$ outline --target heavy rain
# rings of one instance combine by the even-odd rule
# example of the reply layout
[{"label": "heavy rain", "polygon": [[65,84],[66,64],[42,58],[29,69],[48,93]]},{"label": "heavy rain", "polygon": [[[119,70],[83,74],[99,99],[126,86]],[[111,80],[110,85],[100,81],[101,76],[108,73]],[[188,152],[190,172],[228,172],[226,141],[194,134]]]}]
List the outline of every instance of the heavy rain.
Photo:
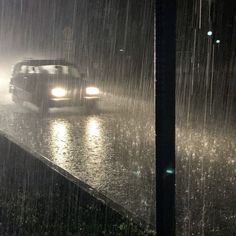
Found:
[{"label": "heavy rain", "polygon": [[[155,230],[156,187],[155,180],[155,117],[154,66],[154,0],[137,1],[133,0],[37,0],[0,0],[0,134],[12,141],[0,149],[1,170],[0,183],[0,235],[153,235]],[[236,195],[235,92],[236,21],[234,1],[204,0],[177,0],[176,49],[176,235],[227,236],[236,235],[235,223],[236,219]],[[110,209],[127,218],[132,222],[118,220],[110,227],[113,222],[109,219]],[[14,143],[26,150],[29,154],[22,155]],[[97,200],[107,206],[97,211]],[[72,183],[83,190],[74,190]],[[13,177],[8,178],[6,173],[13,173]],[[57,177],[57,172],[67,180]],[[41,162],[32,162],[31,157]],[[11,161],[13,154],[17,157]],[[7,156],[2,153],[6,149]],[[14,165],[19,165],[20,171]],[[41,164],[45,164],[50,170]]]},{"label": "heavy rain", "polygon": [[236,234],[235,224],[236,220],[236,152],[235,121],[236,67],[236,9],[235,1],[215,1],[207,0],[191,1],[177,0],[176,52],[176,178],[176,229],[177,235],[201,235],[207,236],[212,235],[231,236]]},{"label": "heavy rain", "polygon": [[[0,112],[0,127],[1,133],[51,168],[78,185],[82,189],[123,216],[133,220],[135,224],[144,226],[151,235],[155,228],[155,160],[154,67],[153,59],[154,49],[154,1],[141,1],[71,0],[49,0],[43,1],[21,0],[0,0],[0,81],[1,85]],[[16,181],[16,188],[7,194],[3,191],[7,187],[2,187],[0,199],[1,220],[0,231],[3,235],[91,235],[91,224],[69,214],[55,230],[54,223],[43,223],[39,212],[44,208],[37,209],[43,198],[46,209],[42,216],[49,219],[55,210],[50,203],[58,196],[37,190],[31,195],[27,192],[32,191],[28,179],[23,184],[23,191]],[[100,235],[115,235],[124,233],[124,226],[118,225],[112,232],[107,225],[109,221],[104,218],[104,222],[95,224],[95,231]],[[8,200],[9,196],[14,196],[16,190],[16,209]],[[92,223],[96,218],[92,209],[88,217]],[[56,179],[52,186],[45,182],[45,190],[57,184]],[[129,224],[126,228],[135,235],[139,235],[136,231],[132,231]],[[61,197],[67,199],[68,192],[64,192]],[[2,186],[8,186],[2,176]],[[72,217],[70,224],[66,224],[68,217]],[[35,201],[35,206],[28,206],[31,201]],[[2,165],[2,174],[8,169]],[[40,167],[36,167],[34,171],[36,176]],[[59,222],[58,217],[54,217],[53,222]],[[62,208],[66,199],[59,203]],[[15,219],[12,215],[17,214],[19,208],[19,214]],[[74,209],[81,210],[75,203]],[[16,162],[23,162],[19,156]],[[45,181],[42,173],[41,184]],[[78,219],[78,225],[72,225]],[[26,179],[32,178],[28,173]],[[1,161],[5,158],[2,152]],[[39,183],[36,177],[35,185]]]}]

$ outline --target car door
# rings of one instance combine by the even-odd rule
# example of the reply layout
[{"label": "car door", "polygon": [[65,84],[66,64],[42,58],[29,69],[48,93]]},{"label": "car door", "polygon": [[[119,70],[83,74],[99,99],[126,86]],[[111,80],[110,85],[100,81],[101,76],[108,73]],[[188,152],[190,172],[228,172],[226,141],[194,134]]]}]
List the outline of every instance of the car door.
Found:
[{"label": "car door", "polygon": [[24,96],[24,86],[25,88],[24,81],[24,76],[26,75],[27,67],[26,65],[22,64],[17,64],[14,69],[13,76],[11,80],[11,84],[14,88],[14,95],[18,97],[18,98],[23,100]]},{"label": "car door", "polygon": [[23,77],[23,81],[24,91],[25,100],[31,102],[35,99],[32,98],[35,96],[35,92],[36,82],[38,75],[38,67],[34,66],[28,65],[26,69],[26,72]]},{"label": "car door", "polygon": [[15,69],[11,84],[12,83],[14,87],[14,95],[15,95],[20,99],[24,101],[30,101],[32,96],[32,94],[30,90],[31,78],[32,77],[30,73],[29,72],[29,66],[26,64],[18,64]]}]

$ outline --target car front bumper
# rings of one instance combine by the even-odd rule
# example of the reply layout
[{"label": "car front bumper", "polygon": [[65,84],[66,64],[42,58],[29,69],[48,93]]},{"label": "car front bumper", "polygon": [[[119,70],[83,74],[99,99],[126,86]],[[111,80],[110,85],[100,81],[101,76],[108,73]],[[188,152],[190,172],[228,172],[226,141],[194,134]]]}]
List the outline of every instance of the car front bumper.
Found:
[{"label": "car front bumper", "polygon": [[87,103],[96,102],[100,101],[101,98],[97,96],[87,96],[79,99],[66,97],[60,98],[50,98],[48,103],[49,107],[58,107],[69,106],[73,106],[86,105]]}]

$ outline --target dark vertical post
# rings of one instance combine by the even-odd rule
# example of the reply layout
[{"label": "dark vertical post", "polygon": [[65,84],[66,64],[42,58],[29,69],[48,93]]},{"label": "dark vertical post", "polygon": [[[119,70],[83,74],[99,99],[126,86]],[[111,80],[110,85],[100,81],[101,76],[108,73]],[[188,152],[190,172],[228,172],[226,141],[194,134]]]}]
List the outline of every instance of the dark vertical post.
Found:
[{"label": "dark vertical post", "polygon": [[175,43],[176,17],[176,0],[156,0],[157,9],[156,14],[156,26],[157,24],[156,33],[156,130],[157,134],[156,139],[156,153],[157,159],[156,163],[157,177],[157,236],[175,236],[175,59],[176,47]]}]

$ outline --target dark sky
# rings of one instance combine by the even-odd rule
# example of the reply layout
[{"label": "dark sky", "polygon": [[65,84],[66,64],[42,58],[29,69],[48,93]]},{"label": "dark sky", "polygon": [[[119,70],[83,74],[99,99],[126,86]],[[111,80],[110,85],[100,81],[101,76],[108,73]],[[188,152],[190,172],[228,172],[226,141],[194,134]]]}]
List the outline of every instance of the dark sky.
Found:
[{"label": "dark sky", "polygon": [[48,51],[49,53],[53,53],[55,47],[60,44],[63,36],[63,27],[66,25],[71,25],[73,18],[74,1],[46,0],[39,1],[35,0],[0,0],[1,6],[1,22],[0,29],[1,49],[8,51],[17,51],[33,50],[38,51],[36,50]]},{"label": "dark sky", "polygon": [[[177,71],[176,76],[176,89],[177,107],[182,107],[190,118],[190,114],[196,114],[196,110],[200,114],[206,114],[209,110],[209,117],[217,117],[219,113],[228,115],[230,110],[235,105],[236,59],[236,0],[230,0],[225,1],[217,0],[210,1],[206,0],[199,1],[191,0],[178,0],[177,23],[177,48],[176,67]],[[212,34],[210,37],[207,33],[212,30]],[[198,119],[198,115],[195,115],[196,119]],[[219,39],[219,43],[215,42]]]},{"label": "dark sky", "polygon": [[[204,0],[200,1],[190,0],[177,0],[177,40],[181,41],[181,39],[188,48],[188,41],[190,41],[194,33],[194,29],[197,29],[197,34],[201,36],[202,40],[207,39],[207,31],[212,30],[214,39],[221,39],[221,45],[224,46],[224,50],[230,51],[235,46],[235,42],[233,40],[233,36],[236,30],[236,1],[234,0],[220,1],[222,0]],[[200,2],[202,3],[201,14],[200,13]],[[199,22],[201,16],[201,26],[199,29]],[[183,50],[178,42],[177,41],[177,46],[180,46],[180,50]]]},{"label": "dark sky", "polygon": [[[65,39],[63,32],[64,28],[68,26],[72,29],[73,33],[72,37],[74,45],[73,55],[75,62],[85,67],[100,67],[108,73],[107,68],[117,67],[121,60],[123,64],[129,64],[132,71],[140,74],[142,65],[151,71],[153,67],[153,20],[154,0],[147,1],[135,0],[130,0],[126,1],[122,0],[62,0],[0,0],[0,50],[1,56],[0,60],[4,60],[7,57],[15,58],[28,57],[64,57]],[[119,50],[124,48],[125,52]]]}]

